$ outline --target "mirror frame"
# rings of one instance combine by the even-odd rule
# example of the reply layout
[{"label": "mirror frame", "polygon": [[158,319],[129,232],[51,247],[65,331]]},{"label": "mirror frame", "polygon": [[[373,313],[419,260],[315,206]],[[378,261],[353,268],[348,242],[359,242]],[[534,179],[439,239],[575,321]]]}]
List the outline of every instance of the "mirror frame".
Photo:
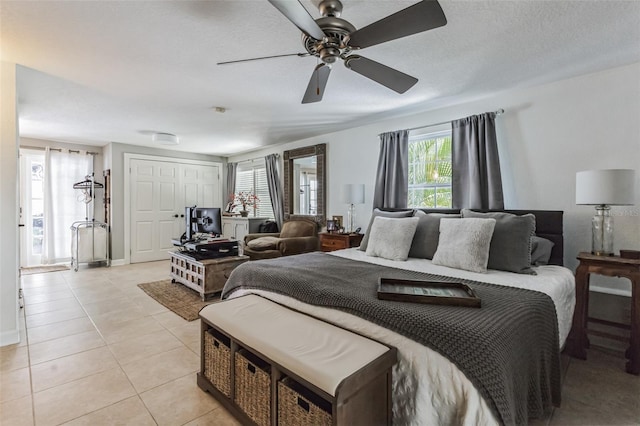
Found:
[{"label": "mirror frame", "polygon": [[[284,151],[283,155],[284,165],[284,219],[289,220],[301,218],[313,220],[321,226],[324,226],[326,218],[325,210],[326,206],[326,143],[290,150]],[[293,190],[292,186],[293,182],[293,160],[301,158],[317,156],[316,170],[317,188],[317,197],[318,215],[301,215],[293,213]]]}]

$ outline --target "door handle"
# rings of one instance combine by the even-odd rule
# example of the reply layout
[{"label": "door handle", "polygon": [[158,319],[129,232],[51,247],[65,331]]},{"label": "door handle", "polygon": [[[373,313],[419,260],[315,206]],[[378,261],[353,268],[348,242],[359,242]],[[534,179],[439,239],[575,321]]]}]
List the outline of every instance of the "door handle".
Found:
[{"label": "door handle", "polygon": [[26,225],[24,224],[18,224],[18,227],[23,227]]},{"label": "door handle", "polygon": [[176,214],[175,213],[174,218],[178,218],[179,216],[180,215]]},{"label": "door handle", "polygon": [[181,214],[180,217],[184,218],[185,217],[184,214]]}]

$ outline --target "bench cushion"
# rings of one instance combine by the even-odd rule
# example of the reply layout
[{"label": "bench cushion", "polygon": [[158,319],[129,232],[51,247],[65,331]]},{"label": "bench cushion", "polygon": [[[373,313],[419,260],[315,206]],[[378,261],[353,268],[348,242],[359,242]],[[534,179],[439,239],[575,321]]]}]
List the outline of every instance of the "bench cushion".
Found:
[{"label": "bench cushion", "polygon": [[207,306],[200,311],[201,317],[235,339],[245,344],[333,396],[342,380],[385,353],[389,348],[377,342],[292,310],[256,295],[247,295]]}]

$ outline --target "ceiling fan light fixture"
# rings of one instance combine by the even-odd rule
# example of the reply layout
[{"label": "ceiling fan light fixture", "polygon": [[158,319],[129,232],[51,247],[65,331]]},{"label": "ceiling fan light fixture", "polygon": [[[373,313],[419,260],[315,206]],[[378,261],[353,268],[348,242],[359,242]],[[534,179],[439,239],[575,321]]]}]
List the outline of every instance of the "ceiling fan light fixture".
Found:
[{"label": "ceiling fan light fixture", "polygon": [[179,139],[176,135],[168,133],[154,133],[152,137],[152,139],[154,143],[158,143],[162,145],[178,145],[179,143]]}]

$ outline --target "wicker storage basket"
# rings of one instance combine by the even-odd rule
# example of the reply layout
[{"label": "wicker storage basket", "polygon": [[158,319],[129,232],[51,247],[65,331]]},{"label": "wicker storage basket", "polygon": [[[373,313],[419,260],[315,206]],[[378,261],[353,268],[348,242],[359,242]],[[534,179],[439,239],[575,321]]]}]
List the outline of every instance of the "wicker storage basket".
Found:
[{"label": "wicker storage basket", "polygon": [[230,350],[230,339],[213,329],[209,329],[204,334],[204,375],[211,383],[215,387],[227,397],[231,397],[230,374],[230,365],[231,361]]},{"label": "wicker storage basket", "polygon": [[278,401],[277,405],[278,415],[278,423],[283,425],[292,426],[303,426],[310,425],[319,426],[332,424],[331,404],[293,380],[287,377],[278,382]]},{"label": "wicker storage basket", "polygon": [[261,426],[269,426],[271,421],[270,411],[271,409],[271,382],[270,367],[267,363],[251,353],[243,349],[235,353],[235,401],[242,411],[246,414],[256,423]]}]

